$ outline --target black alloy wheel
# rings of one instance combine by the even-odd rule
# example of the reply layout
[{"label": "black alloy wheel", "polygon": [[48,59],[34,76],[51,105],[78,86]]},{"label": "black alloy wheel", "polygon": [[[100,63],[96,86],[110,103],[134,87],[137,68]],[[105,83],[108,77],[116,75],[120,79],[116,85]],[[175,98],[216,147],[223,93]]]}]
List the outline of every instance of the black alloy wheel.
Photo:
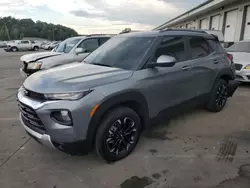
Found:
[{"label": "black alloy wheel", "polygon": [[224,106],[227,100],[228,96],[228,90],[226,85],[221,85],[220,87],[219,85],[216,95],[216,101],[215,101],[217,106],[220,108]]},{"label": "black alloy wheel", "polygon": [[135,137],[139,130],[136,129],[138,129],[135,125],[135,121],[128,117],[124,117],[124,118],[116,120],[113,124],[108,131],[108,134],[106,138],[106,144],[107,150],[111,153],[115,155],[119,155],[124,152],[127,152],[131,146],[132,145],[135,143]]},{"label": "black alloy wheel", "polygon": [[140,136],[141,130],[141,121],[139,115],[132,109],[127,107],[119,106],[108,112],[102,120],[97,132],[95,139],[95,148],[98,155],[108,162],[112,162],[117,161],[126,157],[133,151],[137,144]]}]

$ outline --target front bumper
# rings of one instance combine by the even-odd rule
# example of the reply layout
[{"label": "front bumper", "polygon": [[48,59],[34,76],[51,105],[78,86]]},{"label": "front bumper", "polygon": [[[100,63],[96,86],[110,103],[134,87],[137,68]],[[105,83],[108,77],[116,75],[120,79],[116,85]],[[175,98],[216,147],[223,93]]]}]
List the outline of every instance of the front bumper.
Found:
[{"label": "front bumper", "polygon": [[7,52],[10,52],[11,50],[11,48],[7,47],[3,49]]},{"label": "front bumper", "polygon": [[243,69],[239,71],[236,71],[236,80],[242,82],[250,82],[250,70],[247,70]]},{"label": "front bumper", "polygon": [[51,141],[51,139],[49,135],[45,134],[41,134],[37,132],[36,132],[25,125],[23,121],[21,116],[22,116],[20,112],[20,119],[21,123],[23,126],[26,132],[37,141],[42,144],[46,146],[51,148],[55,148]]},{"label": "front bumper", "polygon": [[[92,142],[87,138],[88,128],[90,121],[89,115],[94,106],[96,100],[102,98],[103,96],[97,93],[93,92],[91,97],[88,97],[88,95],[81,99],[76,101],[66,101],[62,100],[56,101],[48,101],[42,102],[35,99],[29,97],[24,94],[20,89],[17,95],[17,99],[21,114],[20,115],[21,122],[25,130],[37,141],[42,144],[71,154],[86,153],[92,149]],[[73,122],[73,126],[69,126],[60,124],[54,120],[51,116],[51,111],[63,110],[61,109],[66,109],[70,111],[72,116]],[[34,125],[34,116],[36,121]]]}]

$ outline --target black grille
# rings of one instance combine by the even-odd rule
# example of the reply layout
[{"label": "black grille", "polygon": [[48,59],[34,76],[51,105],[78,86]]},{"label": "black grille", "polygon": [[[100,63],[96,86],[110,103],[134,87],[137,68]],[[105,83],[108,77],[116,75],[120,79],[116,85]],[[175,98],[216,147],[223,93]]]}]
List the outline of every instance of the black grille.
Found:
[{"label": "black grille", "polygon": [[236,75],[236,78],[239,79],[243,79],[243,77],[239,75]]},{"label": "black grille", "polygon": [[27,67],[28,65],[24,60],[23,65],[24,63],[23,70],[25,72],[27,72]]},{"label": "black grille", "polygon": [[248,76],[247,77],[250,81],[250,76]]},{"label": "black grille", "polygon": [[235,64],[235,69],[238,70],[242,70],[240,69],[244,66],[240,64]]},{"label": "black grille", "polygon": [[44,134],[45,132],[45,128],[42,122],[38,116],[37,115],[35,111],[30,107],[24,104],[19,101],[18,100],[19,111],[20,109],[22,119],[25,125],[31,129],[41,134]]}]

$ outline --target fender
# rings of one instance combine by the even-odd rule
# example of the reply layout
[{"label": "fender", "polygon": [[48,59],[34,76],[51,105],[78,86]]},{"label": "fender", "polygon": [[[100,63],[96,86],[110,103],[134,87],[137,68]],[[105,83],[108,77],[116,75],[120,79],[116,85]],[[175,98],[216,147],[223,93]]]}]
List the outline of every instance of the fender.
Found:
[{"label": "fender", "polygon": [[110,96],[103,102],[102,102],[92,118],[91,119],[88,129],[87,134],[87,139],[89,143],[94,144],[94,140],[96,132],[101,122],[101,118],[107,113],[109,109],[114,108],[114,107],[125,103],[134,102],[140,106],[138,109],[144,125],[148,124],[149,116],[149,112],[147,102],[144,96],[138,91],[128,91],[130,92],[115,94]]},{"label": "fender", "polygon": [[220,71],[216,77],[215,82],[214,80],[214,84],[218,79],[222,78],[226,78],[228,81],[231,80],[235,80],[236,76],[235,73],[233,73],[232,69],[228,67],[229,68],[225,68],[221,70]]}]

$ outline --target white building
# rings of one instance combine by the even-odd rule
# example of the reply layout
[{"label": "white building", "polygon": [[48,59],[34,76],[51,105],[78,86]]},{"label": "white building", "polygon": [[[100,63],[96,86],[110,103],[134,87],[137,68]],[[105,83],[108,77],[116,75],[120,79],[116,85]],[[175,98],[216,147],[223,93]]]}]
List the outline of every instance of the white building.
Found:
[{"label": "white building", "polygon": [[250,39],[250,0],[209,0],[204,3],[181,15],[165,23],[154,29],[155,30],[167,28],[177,28],[198,29],[202,29],[221,30],[224,34],[225,42],[233,42]]}]

